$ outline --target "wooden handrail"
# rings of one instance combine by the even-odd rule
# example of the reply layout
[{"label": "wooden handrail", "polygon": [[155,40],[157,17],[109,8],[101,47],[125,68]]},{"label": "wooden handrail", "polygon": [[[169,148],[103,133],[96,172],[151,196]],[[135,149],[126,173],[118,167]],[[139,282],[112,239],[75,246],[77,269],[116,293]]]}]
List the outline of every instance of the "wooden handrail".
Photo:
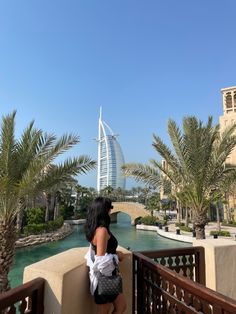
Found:
[{"label": "wooden handrail", "polygon": [[[138,253],[144,254],[143,255],[155,260],[159,258],[167,258],[184,256],[189,255],[194,255],[195,257],[195,263],[191,264],[195,267],[195,281],[205,285],[205,257],[204,248],[199,246],[197,247],[190,247],[171,249],[164,249],[156,251],[143,251]],[[171,264],[173,265],[169,266],[171,265],[164,265],[173,270],[177,268],[181,268],[181,266]]]},{"label": "wooden handrail", "polygon": [[186,254],[191,254],[197,252],[204,252],[204,248],[202,247],[194,246],[196,247],[192,247],[178,248],[163,249],[156,251],[145,251],[137,252],[138,253],[140,253],[150,258],[162,257],[166,257],[179,255]]},{"label": "wooden handrail", "polygon": [[[158,271],[160,274],[173,281],[178,285],[178,284],[182,287],[189,292],[206,300],[208,300],[212,302],[211,297],[214,297],[215,300],[221,304],[226,306],[225,310],[230,310],[234,309],[236,314],[236,301],[230,298],[212,290],[204,286],[203,285],[193,281],[171,270],[166,267],[159,264],[157,264],[153,261],[139,253],[135,253],[134,255],[141,259],[145,264],[149,266],[149,268],[155,271]],[[229,304],[233,306],[233,308],[228,307]]]},{"label": "wooden handrail", "polygon": [[44,287],[45,279],[41,278],[37,278],[17,287],[10,290],[1,294],[0,295],[0,309],[1,311],[7,308],[13,306],[14,308],[14,304],[20,301],[26,302],[25,299],[30,297],[31,298],[30,303],[30,307],[31,307],[27,313],[43,314],[43,309]]},{"label": "wooden handrail", "polygon": [[[236,301],[219,293],[214,291],[175,272],[162,265],[158,264],[154,261],[141,253],[133,252],[134,264],[135,267],[135,260],[137,263],[137,290],[142,289],[142,291],[137,291],[137,313],[165,313],[164,310],[161,312],[154,312],[149,312],[150,309],[146,312],[144,302],[146,296],[142,297],[145,292],[145,284],[152,288],[157,294],[151,297],[153,301],[153,305],[161,307],[166,305],[165,300],[169,300],[168,302],[172,303],[178,307],[184,309],[182,313],[202,313],[193,308],[193,304],[188,305],[187,303],[183,302],[182,297],[178,298],[176,294],[171,293],[171,290],[174,286],[177,294],[186,295],[190,296],[190,299],[194,299],[208,307],[207,312],[205,313],[236,313]],[[147,276],[152,276],[152,273],[155,279],[154,282]],[[176,313],[173,311],[167,313]],[[212,307],[212,311],[208,310]],[[147,270],[149,275],[146,275]],[[215,312],[216,309],[220,311]],[[133,295],[133,301],[135,298]],[[157,301],[158,305],[155,304]]]}]

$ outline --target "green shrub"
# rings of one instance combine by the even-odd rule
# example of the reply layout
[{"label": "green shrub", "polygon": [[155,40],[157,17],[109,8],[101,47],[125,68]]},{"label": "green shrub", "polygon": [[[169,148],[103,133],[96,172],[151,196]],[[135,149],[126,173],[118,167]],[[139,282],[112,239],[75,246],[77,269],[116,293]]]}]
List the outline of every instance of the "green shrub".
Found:
[{"label": "green shrub", "polygon": [[46,232],[51,232],[56,230],[60,228],[63,224],[64,220],[62,216],[59,217],[53,221],[49,221],[46,225],[45,223],[46,227],[45,228]]},{"label": "green shrub", "polygon": [[185,226],[185,223],[175,223],[175,226],[179,228],[180,230],[188,232],[192,232],[194,230],[190,227]]},{"label": "green shrub", "polygon": [[225,226],[236,227],[236,221],[231,221],[228,223],[225,221],[223,221],[222,224],[222,226]]},{"label": "green shrub", "polygon": [[74,218],[77,219],[85,219],[87,216],[87,212],[86,211],[76,210],[75,213]]},{"label": "green shrub", "polygon": [[61,207],[60,205],[59,212],[61,216],[63,216],[64,219],[71,219],[69,218],[73,217],[74,213],[74,206],[72,205],[69,206],[63,205]]},{"label": "green shrub", "polygon": [[41,234],[45,232],[45,224],[30,224],[26,226],[25,226],[23,230],[25,235],[36,234]]},{"label": "green shrub", "polygon": [[158,222],[159,221],[157,217],[151,216],[145,216],[141,218],[141,223],[145,225],[155,225],[157,221]]},{"label": "green shrub", "polygon": [[180,230],[188,232],[192,232],[194,230],[192,228],[184,225],[185,226],[179,226]]},{"label": "green shrub", "polygon": [[25,226],[23,230],[25,235],[36,234],[40,234],[54,231],[60,228],[63,224],[64,220],[62,216],[61,216],[56,219],[57,220],[51,221],[47,222],[49,223],[37,224],[29,224],[26,226]]},{"label": "green shrub", "polygon": [[166,215],[164,215],[163,218],[164,222],[165,220],[168,221],[169,217]]},{"label": "green shrub", "polygon": [[26,212],[26,221],[27,225],[39,224],[43,224],[44,223],[45,215],[45,209],[41,208],[28,208]]},{"label": "green shrub", "polygon": [[185,224],[183,223],[175,223],[175,226],[178,227],[185,226]]},{"label": "green shrub", "polygon": [[216,235],[221,236],[230,237],[231,235],[229,231],[225,231],[223,230],[221,231],[210,231],[210,235]]}]

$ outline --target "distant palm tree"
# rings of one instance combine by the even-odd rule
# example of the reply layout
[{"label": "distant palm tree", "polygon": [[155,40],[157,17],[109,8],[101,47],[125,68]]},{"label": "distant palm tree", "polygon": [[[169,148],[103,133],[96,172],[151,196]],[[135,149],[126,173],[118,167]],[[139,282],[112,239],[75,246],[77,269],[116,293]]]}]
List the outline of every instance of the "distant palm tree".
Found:
[{"label": "distant palm tree", "polygon": [[114,190],[112,186],[109,185],[107,186],[101,190],[100,194],[101,192],[101,195],[107,196],[110,196],[113,192]]},{"label": "distant palm tree", "polygon": [[17,237],[16,226],[16,219],[17,215],[21,210],[21,200],[28,196],[34,195],[62,182],[72,176],[86,172],[95,167],[95,162],[85,155],[78,158],[68,159],[64,162],[59,164],[54,168],[51,163],[61,154],[79,142],[79,137],[72,135],[65,135],[57,140],[55,136],[51,134],[45,134],[42,130],[34,128],[32,121],[19,139],[15,139],[15,120],[16,112],[14,112],[2,118],[0,140],[0,293],[9,289],[10,287],[8,279],[8,274],[13,261],[15,241]]},{"label": "distant palm tree", "polygon": [[207,212],[212,200],[212,191],[219,188],[222,183],[235,169],[226,165],[227,157],[229,156],[236,144],[236,136],[233,134],[236,128],[236,125],[232,125],[221,134],[220,132],[219,125],[212,126],[212,117],[209,117],[206,125],[195,117],[185,117],[183,120],[183,130],[182,132],[173,120],[169,120],[168,125],[168,131],[173,148],[173,150],[168,147],[158,136],[154,135],[153,147],[167,163],[168,167],[164,168],[160,162],[155,160],[151,160],[151,165],[147,166],[136,164],[129,164],[124,166],[124,173],[128,176],[133,176],[134,178],[157,186],[161,184],[160,175],[159,171],[164,174],[172,183],[176,191],[176,195],[181,192],[181,197],[185,199],[187,203],[191,208],[193,212],[197,238],[201,239],[205,238],[205,226],[207,222]]},{"label": "distant palm tree", "polygon": [[[229,207],[230,203],[230,197],[233,202],[234,202],[236,195],[236,174],[234,173],[230,174],[227,179],[223,181],[219,189],[219,191],[222,196],[221,201],[224,205],[225,214],[227,223],[229,223],[232,219],[231,212],[231,208]],[[233,208],[235,208],[235,204],[233,204]]]}]

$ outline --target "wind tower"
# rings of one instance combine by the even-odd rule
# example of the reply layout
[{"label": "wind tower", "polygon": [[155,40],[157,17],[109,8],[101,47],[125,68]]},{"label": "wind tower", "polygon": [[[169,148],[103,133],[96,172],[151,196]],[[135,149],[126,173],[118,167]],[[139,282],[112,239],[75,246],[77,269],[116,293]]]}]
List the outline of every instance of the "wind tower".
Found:
[{"label": "wind tower", "polygon": [[[223,104],[223,115],[219,117],[220,129],[222,133],[228,126],[230,126],[232,123],[236,123],[236,86],[232,86],[234,87],[230,87],[221,89]],[[227,160],[227,164],[228,163],[236,165],[236,149],[234,149],[230,155]]]}]

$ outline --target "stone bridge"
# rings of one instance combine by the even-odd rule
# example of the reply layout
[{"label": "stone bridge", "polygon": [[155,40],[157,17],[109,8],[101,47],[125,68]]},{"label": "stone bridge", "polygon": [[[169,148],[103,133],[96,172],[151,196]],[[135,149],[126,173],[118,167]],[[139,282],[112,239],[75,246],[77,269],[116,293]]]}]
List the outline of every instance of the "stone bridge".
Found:
[{"label": "stone bridge", "polygon": [[144,205],[139,203],[133,202],[112,202],[113,208],[111,212],[111,222],[116,222],[117,220],[117,215],[120,211],[121,212],[128,214],[131,218],[131,223],[132,225],[136,225],[139,218],[148,215],[150,215],[150,211],[146,210]]}]

